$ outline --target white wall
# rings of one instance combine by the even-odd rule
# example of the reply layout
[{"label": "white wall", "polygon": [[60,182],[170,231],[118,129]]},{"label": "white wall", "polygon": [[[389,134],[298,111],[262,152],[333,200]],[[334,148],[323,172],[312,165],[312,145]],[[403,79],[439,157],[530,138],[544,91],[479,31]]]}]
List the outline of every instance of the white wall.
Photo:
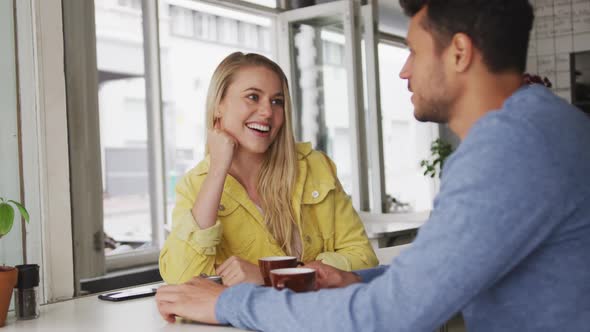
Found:
[{"label": "white wall", "polygon": [[590,50],[590,0],[530,0],[535,9],[535,24],[531,36],[531,41],[529,47],[529,55],[527,67],[528,72],[547,77],[553,84],[553,91],[567,100],[571,102],[570,77],[570,61],[569,57],[571,52]]},{"label": "white wall", "polygon": [[[18,143],[16,87],[15,45],[14,38],[13,0],[0,0],[0,72],[3,76],[0,80],[0,196],[15,200],[20,201],[19,166]],[[22,264],[21,225],[19,213],[11,232],[0,240],[0,264],[14,265]]]}]

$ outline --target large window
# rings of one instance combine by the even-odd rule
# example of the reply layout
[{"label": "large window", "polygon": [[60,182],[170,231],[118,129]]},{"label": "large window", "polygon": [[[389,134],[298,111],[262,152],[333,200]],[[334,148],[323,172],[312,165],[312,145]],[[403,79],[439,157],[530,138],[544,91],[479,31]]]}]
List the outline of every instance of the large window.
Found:
[{"label": "large window", "polygon": [[405,62],[409,52],[405,47],[380,42],[378,49],[381,96],[382,133],[385,180],[385,190],[388,196],[387,212],[406,212],[430,210],[435,191],[434,182],[431,178],[423,175],[423,170],[420,166],[420,161],[429,158],[430,142],[438,136],[438,126],[434,124],[417,122],[413,115],[414,108],[410,100],[411,94],[407,88],[407,81],[399,78],[399,73]]},{"label": "large window", "polygon": [[149,185],[148,160],[148,138],[145,77],[144,68],[143,15],[140,1],[118,1],[114,3],[107,0],[95,0],[97,48],[97,61],[99,84],[98,88],[99,104],[101,155],[103,176],[103,197],[104,231],[109,240],[105,249],[106,256],[126,252],[153,243],[152,215]]},{"label": "large window", "polygon": [[[178,179],[204,157],[206,132],[205,123],[205,99],[209,81],[214,69],[223,58],[233,51],[256,52],[273,58],[271,37],[272,21],[270,15],[253,14],[245,10],[213,5],[209,2],[178,0],[164,0],[157,2],[159,20],[155,23],[159,36],[159,41],[149,29],[152,22],[146,21],[146,14],[140,0],[95,0],[95,9],[101,156],[102,168],[105,251],[108,266],[109,260],[127,257],[130,265],[137,265],[137,254],[151,252],[147,261],[155,262],[161,244],[164,225],[170,223],[170,215],[175,200],[174,189]],[[159,45],[159,72],[145,72],[155,58],[153,49],[146,47],[145,35]],[[161,148],[158,148],[158,132],[149,124],[155,113],[161,115]],[[157,165],[159,157],[163,162],[164,183],[161,194],[155,185],[160,179]],[[158,75],[161,95],[154,95],[158,90],[148,90]],[[161,98],[160,107],[150,107],[149,100]],[[157,211],[167,211],[166,217],[162,214]],[[118,262],[116,268],[125,267]]]}]

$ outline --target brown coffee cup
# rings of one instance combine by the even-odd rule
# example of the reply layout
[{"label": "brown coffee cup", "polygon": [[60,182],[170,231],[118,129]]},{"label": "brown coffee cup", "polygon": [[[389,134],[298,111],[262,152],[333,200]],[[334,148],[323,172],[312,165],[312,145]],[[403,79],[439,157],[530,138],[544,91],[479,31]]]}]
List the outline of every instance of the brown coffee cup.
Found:
[{"label": "brown coffee cup", "polygon": [[314,290],[316,281],[316,270],[309,268],[285,268],[281,269],[270,270],[270,276],[273,287],[279,290],[286,288],[288,288],[296,292],[305,292]]},{"label": "brown coffee cup", "polygon": [[269,287],[272,286],[270,278],[270,271],[275,269],[290,268],[296,267],[299,265],[303,265],[303,263],[297,261],[297,258],[292,256],[270,256],[258,259],[259,264],[259,268],[262,276],[264,280],[264,285]]}]

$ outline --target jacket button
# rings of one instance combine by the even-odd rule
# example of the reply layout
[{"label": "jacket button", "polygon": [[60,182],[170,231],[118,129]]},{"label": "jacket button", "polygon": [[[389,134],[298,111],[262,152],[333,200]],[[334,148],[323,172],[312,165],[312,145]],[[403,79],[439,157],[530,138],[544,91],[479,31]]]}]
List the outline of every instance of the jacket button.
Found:
[{"label": "jacket button", "polygon": [[317,198],[319,196],[319,192],[317,191],[313,191],[312,193],[312,197],[315,198]]},{"label": "jacket button", "polygon": [[218,210],[220,211],[224,211],[225,210],[225,206],[221,204],[220,206],[219,204]]}]

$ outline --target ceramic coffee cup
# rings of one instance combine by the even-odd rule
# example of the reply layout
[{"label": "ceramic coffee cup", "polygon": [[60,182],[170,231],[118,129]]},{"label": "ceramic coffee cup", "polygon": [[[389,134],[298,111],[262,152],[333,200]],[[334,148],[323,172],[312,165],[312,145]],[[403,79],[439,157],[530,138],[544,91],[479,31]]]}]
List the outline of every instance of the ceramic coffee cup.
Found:
[{"label": "ceramic coffee cup", "polygon": [[305,292],[315,290],[316,270],[309,268],[285,268],[281,269],[270,270],[270,276],[273,287],[279,290],[286,288],[288,288],[296,292]]},{"label": "ceramic coffee cup", "polygon": [[276,269],[297,267],[299,265],[303,265],[303,263],[297,261],[297,258],[292,256],[272,256],[268,257],[263,257],[258,260],[261,274],[264,280],[264,286],[272,286],[270,278],[270,271]]}]

